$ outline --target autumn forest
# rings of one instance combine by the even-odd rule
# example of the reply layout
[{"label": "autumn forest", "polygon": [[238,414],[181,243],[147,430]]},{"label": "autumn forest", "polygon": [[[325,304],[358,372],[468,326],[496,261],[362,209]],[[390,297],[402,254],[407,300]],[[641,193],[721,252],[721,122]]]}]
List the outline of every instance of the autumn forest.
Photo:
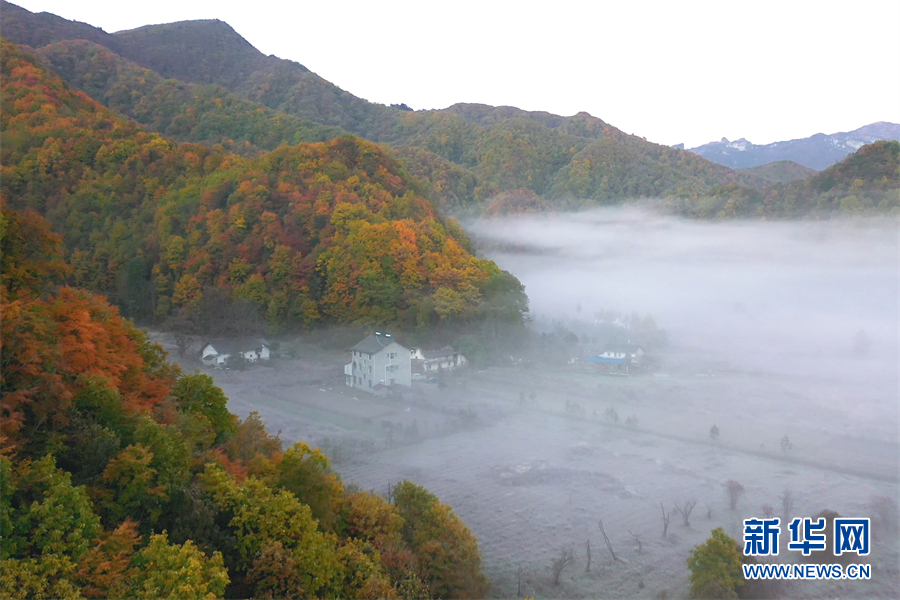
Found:
[{"label": "autumn forest", "polygon": [[632,202],[691,219],[825,219],[841,215],[880,215],[900,212],[900,142],[875,142],[813,176],[775,183],[751,170],[734,170],[681,150],[653,144],[583,112],[571,117],[468,104],[428,112],[370,103],[341,90],[294,62],[264,56],[222,22],[208,21],[156,26],[115,34],[2,2],[4,33],[0,45],[0,204],[2,208],[2,329],[0,337],[0,586],[9,598],[482,598],[490,592],[476,538],[451,507],[416,482],[400,481],[380,495],[341,481],[323,451],[301,442],[287,446],[255,413],[241,419],[229,410],[226,396],[208,374],[182,372],[148,336],[146,328],[228,336],[301,334],[339,327],[389,327],[422,344],[466,346],[476,358],[501,353],[529,338],[529,299],[519,278],[480,255],[460,220],[549,213]]}]

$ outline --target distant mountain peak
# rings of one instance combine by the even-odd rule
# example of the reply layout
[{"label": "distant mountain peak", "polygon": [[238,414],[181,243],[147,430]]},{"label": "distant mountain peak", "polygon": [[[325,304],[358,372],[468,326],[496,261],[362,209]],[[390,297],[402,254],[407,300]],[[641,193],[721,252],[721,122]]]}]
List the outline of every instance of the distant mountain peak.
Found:
[{"label": "distant mountain peak", "polygon": [[716,163],[736,169],[744,169],[781,161],[791,161],[812,169],[821,170],[840,161],[863,146],[879,140],[900,140],[900,125],[882,121],[863,126],[853,131],[830,134],[818,133],[806,138],[756,145],[743,138],[732,142],[724,137],[718,142],[712,142],[689,150]]}]

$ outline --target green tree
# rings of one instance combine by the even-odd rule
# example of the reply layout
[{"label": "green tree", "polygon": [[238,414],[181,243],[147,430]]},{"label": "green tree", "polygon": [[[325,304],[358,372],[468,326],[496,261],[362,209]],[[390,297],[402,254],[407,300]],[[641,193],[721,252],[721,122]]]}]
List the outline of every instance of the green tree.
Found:
[{"label": "green tree", "polygon": [[743,556],[741,546],[720,527],[713,530],[707,541],[692,549],[686,563],[690,569],[691,593],[694,598],[737,598],[737,594],[745,582],[742,569]]},{"label": "green tree", "polygon": [[480,598],[485,596],[490,584],[481,571],[481,558],[476,539],[449,506],[442,504],[434,494],[408,481],[403,481],[394,488],[393,497],[399,513],[404,520],[402,532],[405,541],[412,548],[423,579],[431,588],[437,598]]},{"label": "green tree", "polygon": [[[94,539],[101,533],[100,520],[94,512],[86,490],[83,486],[75,487],[71,485],[71,475],[57,468],[54,458],[49,455],[32,464],[25,463],[21,465],[16,478],[20,501],[25,500],[24,505],[13,515],[14,531],[24,533],[24,540],[14,546],[19,556],[54,554],[72,557],[76,559],[90,548]],[[31,502],[26,502],[29,496],[37,498]]]},{"label": "green tree", "polygon": [[237,425],[236,416],[229,412],[227,406],[227,398],[221,388],[217,387],[211,377],[198,371],[192,374],[183,375],[176,384],[173,390],[173,395],[177,398],[180,411],[201,415],[208,419],[214,430],[217,442],[221,442],[225,437],[235,432]]},{"label": "green tree", "polygon": [[[252,476],[239,485],[220,468],[209,465],[203,475],[205,485],[222,517],[228,519],[228,527],[236,539],[236,560],[245,570],[263,550],[275,542],[281,542],[282,550],[275,552],[273,548],[271,554],[273,560],[282,560],[281,552],[289,552],[297,567],[305,596],[316,597],[330,589],[341,571],[334,552],[334,538],[320,532],[308,506],[304,505],[289,491],[275,490]],[[256,572],[265,573],[281,568],[255,565]]]},{"label": "green tree", "polygon": [[222,555],[217,551],[209,558],[190,541],[180,544],[169,544],[166,533],[152,536],[148,545],[135,555],[133,562],[136,574],[129,584],[132,597],[147,600],[197,598],[208,600],[223,597],[229,581],[228,573],[224,567]]},{"label": "green tree", "polygon": [[13,600],[35,599],[40,600],[48,599],[79,600],[83,598],[76,584],[71,580],[76,566],[69,557],[52,554],[36,558],[20,559],[6,559],[0,562],[0,585],[6,598]]},{"label": "green tree", "polygon": [[337,476],[331,472],[327,457],[318,449],[310,449],[308,445],[302,442],[296,444],[285,452],[277,468],[277,487],[291,492],[302,502],[310,507],[313,517],[317,520],[322,531],[333,532],[337,522],[343,487]]}]

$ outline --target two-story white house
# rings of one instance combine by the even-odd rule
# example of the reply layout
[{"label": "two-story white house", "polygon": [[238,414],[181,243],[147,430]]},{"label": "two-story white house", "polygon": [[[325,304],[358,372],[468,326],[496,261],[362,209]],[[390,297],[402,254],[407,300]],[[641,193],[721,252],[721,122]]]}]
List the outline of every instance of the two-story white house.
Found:
[{"label": "two-story white house", "polygon": [[375,393],[380,389],[397,385],[411,387],[411,351],[400,344],[389,334],[375,332],[351,348],[351,362],[344,366],[345,384],[371,393]]}]

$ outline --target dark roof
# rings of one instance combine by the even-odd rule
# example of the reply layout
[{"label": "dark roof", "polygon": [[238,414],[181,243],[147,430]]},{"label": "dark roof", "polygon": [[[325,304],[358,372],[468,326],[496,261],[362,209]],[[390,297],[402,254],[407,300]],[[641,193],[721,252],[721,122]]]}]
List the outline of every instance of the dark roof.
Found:
[{"label": "dark roof", "polygon": [[351,350],[369,354],[375,354],[392,343],[397,343],[402,346],[395,338],[387,334],[376,333],[371,335],[370,335],[351,348]]},{"label": "dark roof", "polygon": [[433,351],[423,351],[422,354],[426,359],[431,359],[443,357],[447,356],[451,356],[457,353],[453,347],[449,346],[445,346],[439,350]]},{"label": "dark roof", "polygon": [[252,350],[259,350],[264,346],[268,346],[267,340],[258,338],[239,338],[235,339],[227,339],[209,340],[201,346],[201,352],[210,344],[220,354],[233,354],[237,352],[246,352]]}]

